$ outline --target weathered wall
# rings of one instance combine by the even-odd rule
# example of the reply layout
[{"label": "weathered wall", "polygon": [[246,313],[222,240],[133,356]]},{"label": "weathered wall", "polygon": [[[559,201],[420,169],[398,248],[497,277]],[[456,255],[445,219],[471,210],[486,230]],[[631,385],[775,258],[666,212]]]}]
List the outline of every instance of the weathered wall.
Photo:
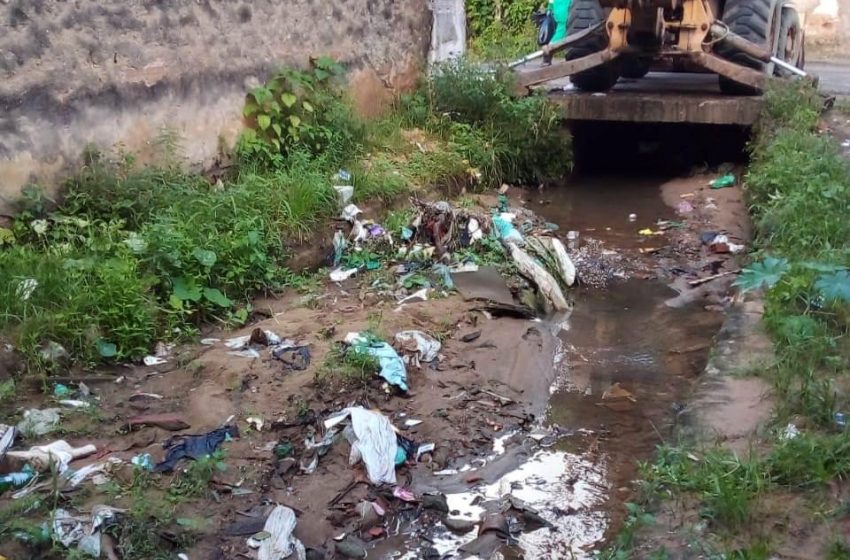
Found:
[{"label": "weathered wall", "polygon": [[432,18],[428,0],[0,0],[0,209],[7,206],[26,182],[52,183],[74,163],[88,142],[107,148],[121,142],[127,150],[144,155],[152,140],[166,124],[181,134],[184,157],[196,166],[212,163],[222,142],[232,144],[241,128],[241,109],[246,91],[282,64],[305,64],[311,56],[328,54],[347,64],[355,102],[364,113],[376,112],[397,91],[411,86],[427,56]]}]

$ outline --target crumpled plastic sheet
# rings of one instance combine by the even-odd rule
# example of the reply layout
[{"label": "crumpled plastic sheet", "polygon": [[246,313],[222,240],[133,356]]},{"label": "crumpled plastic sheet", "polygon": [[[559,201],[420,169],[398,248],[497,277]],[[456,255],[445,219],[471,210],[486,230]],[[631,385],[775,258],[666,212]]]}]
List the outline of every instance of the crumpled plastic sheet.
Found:
[{"label": "crumpled plastic sheet", "polygon": [[399,387],[404,392],[408,391],[406,367],[404,362],[392,346],[385,342],[381,341],[370,342],[368,338],[357,332],[351,332],[345,338],[345,342],[352,346],[353,350],[358,353],[366,353],[378,359],[381,368],[379,375],[392,385]]},{"label": "crumpled plastic sheet", "polygon": [[66,510],[59,508],[54,511],[52,519],[53,536],[64,546],[70,548],[76,545],[79,550],[91,557],[98,558],[101,554],[101,541],[100,528],[115,518],[117,514],[125,512],[125,510],[103,505],[97,505],[92,508],[90,519],[74,516]]},{"label": "crumpled plastic sheet", "polygon": [[265,524],[264,531],[268,532],[271,536],[261,542],[258,553],[258,560],[281,560],[292,557],[298,560],[306,560],[306,550],[304,546],[293,534],[297,523],[295,511],[287,507],[278,504],[272,511]]},{"label": "crumpled plastic sheet", "polygon": [[505,244],[514,243],[520,246],[523,246],[525,242],[522,235],[511,222],[507,213],[492,217],[493,226],[497,233],[500,240]]},{"label": "crumpled plastic sheet", "polygon": [[[419,367],[419,362],[431,362],[436,359],[441,349],[441,343],[434,338],[420,331],[411,330],[398,332],[395,336],[395,341],[404,352],[412,354],[410,360],[415,366]],[[406,354],[405,359],[409,358]]]},{"label": "crumpled plastic sheet", "polygon": [[22,419],[17,426],[17,430],[25,436],[29,437],[46,435],[54,430],[58,427],[61,420],[60,413],[60,409],[52,408],[40,410],[38,409],[30,409],[25,411]]},{"label": "crumpled plastic sheet", "polygon": [[360,459],[364,462],[370,481],[374,484],[396,484],[395,462],[398,446],[396,434],[391,423],[387,417],[378,412],[371,411],[361,407],[351,407],[343,410],[327,419],[325,425],[326,429],[330,429],[350,416],[351,424],[344,432],[351,445],[351,451],[349,459],[350,464],[356,464]]},{"label": "crumpled plastic sheet", "polygon": [[239,432],[237,427],[233,425],[228,425],[201,435],[179,436],[171,439],[165,444],[168,448],[165,459],[161,462],[154,466],[153,472],[168,472],[173,471],[177,464],[184,458],[198,459],[211,454],[229,437],[239,437]]}]

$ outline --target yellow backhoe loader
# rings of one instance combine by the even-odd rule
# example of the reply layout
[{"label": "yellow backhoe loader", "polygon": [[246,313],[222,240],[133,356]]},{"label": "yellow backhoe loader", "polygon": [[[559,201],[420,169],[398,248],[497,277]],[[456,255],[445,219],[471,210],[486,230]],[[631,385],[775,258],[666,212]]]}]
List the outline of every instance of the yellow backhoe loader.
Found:
[{"label": "yellow backhoe loader", "polygon": [[[612,88],[621,77],[640,79],[652,69],[688,72],[711,72],[718,75],[721,92],[739,95],[757,94],[763,90],[768,76],[804,76],[804,32],[799,13],[793,3],[782,0],[573,0],[569,14],[567,36],[514,63],[520,85],[523,89],[568,76],[575,87],[582,91],[603,92]],[[533,61],[551,59],[552,63],[537,63]]]}]

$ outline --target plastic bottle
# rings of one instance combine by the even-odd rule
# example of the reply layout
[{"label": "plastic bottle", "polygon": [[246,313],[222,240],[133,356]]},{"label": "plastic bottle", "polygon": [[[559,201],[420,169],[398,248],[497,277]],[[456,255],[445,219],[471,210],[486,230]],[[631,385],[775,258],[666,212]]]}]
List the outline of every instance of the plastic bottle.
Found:
[{"label": "plastic bottle", "polygon": [[25,465],[22,471],[10,473],[0,476],[0,494],[8,490],[22,488],[34,477],[36,473],[29,465]]}]

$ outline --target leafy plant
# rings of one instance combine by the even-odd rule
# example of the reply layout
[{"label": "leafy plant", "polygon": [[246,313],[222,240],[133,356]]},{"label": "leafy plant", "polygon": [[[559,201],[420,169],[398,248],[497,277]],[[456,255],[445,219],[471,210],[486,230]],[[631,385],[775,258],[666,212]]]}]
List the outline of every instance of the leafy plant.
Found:
[{"label": "leafy plant", "polygon": [[744,291],[748,291],[763,288],[769,288],[776,284],[790,268],[789,262],[785,259],[768,256],[763,261],[754,263],[745,269],[736,281],[735,284],[740,287]]},{"label": "leafy plant", "polygon": [[304,150],[317,155],[330,149],[341,156],[363,138],[363,127],[355,118],[345,101],[341,87],[344,68],[332,59],[324,56],[312,61],[312,67],[307,70],[287,68],[281,70],[265,84],[256,88],[250,92],[242,113],[251,127],[243,133],[243,140],[240,145],[243,159],[254,157],[265,159],[270,166],[278,166],[284,161],[281,157],[296,151]]},{"label": "leafy plant", "polygon": [[823,275],[818,278],[815,284],[815,288],[819,290],[822,296],[828,301],[835,301],[847,303],[850,302],[850,274],[847,270],[842,270]]}]

